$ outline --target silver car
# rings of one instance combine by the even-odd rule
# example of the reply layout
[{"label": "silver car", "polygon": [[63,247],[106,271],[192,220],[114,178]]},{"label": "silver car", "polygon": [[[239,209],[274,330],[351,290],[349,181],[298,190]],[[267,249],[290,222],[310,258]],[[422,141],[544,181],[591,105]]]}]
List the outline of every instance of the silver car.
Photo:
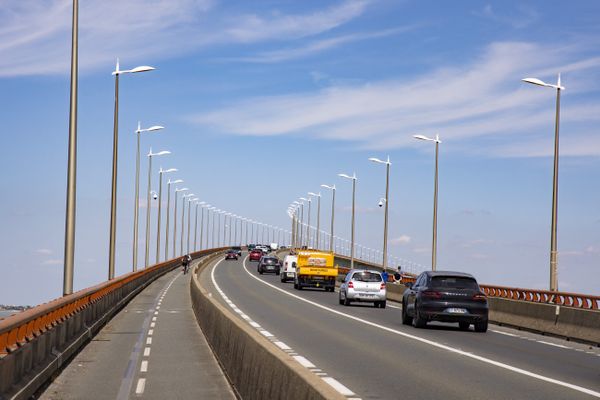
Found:
[{"label": "silver car", "polygon": [[375,307],[385,308],[387,296],[386,285],[382,278],[380,271],[375,270],[353,269],[348,272],[339,290],[339,303],[348,306],[352,301],[357,302],[373,302]]}]

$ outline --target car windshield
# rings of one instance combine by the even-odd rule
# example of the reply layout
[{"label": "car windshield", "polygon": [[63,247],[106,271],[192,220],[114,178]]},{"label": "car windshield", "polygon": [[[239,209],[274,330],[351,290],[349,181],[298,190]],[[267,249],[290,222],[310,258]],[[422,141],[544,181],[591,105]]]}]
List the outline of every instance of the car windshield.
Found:
[{"label": "car windshield", "polygon": [[354,273],[353,277],[351,278],[355,281],[364,282],[378,282],[382,281],[381,275],[379,273],[364,271],[366,272],[360,272]]},{"label": "car windshield", "polygon": [[467,277],[447,276],[436,276],[432,278],[430,286],[436,288],[464,289],[470,289],[479,290],[478,284],[475,279]]}]

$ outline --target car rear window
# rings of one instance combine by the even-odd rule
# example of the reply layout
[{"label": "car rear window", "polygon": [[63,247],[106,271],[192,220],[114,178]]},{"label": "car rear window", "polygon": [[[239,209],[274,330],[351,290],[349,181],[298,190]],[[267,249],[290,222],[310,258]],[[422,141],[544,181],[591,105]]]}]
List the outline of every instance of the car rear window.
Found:
[{"label": "car rear window", "polygon": [[365,282],[378,282],[382,281],[381,275],[377,273],[371,272],[358,272],[353,275],[352,279],[356,281]]},{"label": "car rear window", "polygon": [[432,278],[431,287],[438,288],[466,289],[470,289],[479,290],[478,284],[475,279],[466,277],[446,276],[436,276]]},{"label": "car rear window", "polygon": [[262,261],[267,264],[275,264],[279,262],[279,260],[278,259],[270,258],[266,258]]}]

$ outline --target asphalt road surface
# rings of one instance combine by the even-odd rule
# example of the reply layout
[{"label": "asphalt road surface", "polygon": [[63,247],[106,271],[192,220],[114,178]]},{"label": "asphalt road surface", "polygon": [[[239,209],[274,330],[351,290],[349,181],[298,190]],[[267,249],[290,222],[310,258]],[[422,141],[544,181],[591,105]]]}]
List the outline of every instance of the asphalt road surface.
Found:
[{"label": "asphalt road surface", "polygon": [[425,330],[402,325],[400,304],[388,302],[387,309],[377,309],[365,304],[347,307],[338,304],[338,294],[315,290],[294,290],[292,283],[281,283],[279,276],[256,273],[256,262],[248,262],[245,254],[239,261],[219,261],[204,270],[200,279],[214,297],[233,310],[238,318],[243,319],[272,341],[274,345],[323,378],[332,380],[331,384],[349,397],[368,399],[561,399],[581,399],[600,398],[600,348],[493,325],[484,333],[459,330],[457,324],[431,323]]}]

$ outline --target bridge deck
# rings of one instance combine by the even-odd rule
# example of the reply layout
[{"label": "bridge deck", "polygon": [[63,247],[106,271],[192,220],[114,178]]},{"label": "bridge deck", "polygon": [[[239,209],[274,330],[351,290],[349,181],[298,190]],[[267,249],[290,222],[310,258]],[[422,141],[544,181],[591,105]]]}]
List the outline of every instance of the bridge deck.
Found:
[{"label": "bridge deck", "polygon": [[70,364],[44,392],[39,399],[122,399],[135,398],[141,395],[148,399],[186,399],[190,398],[235,399],[234,395],[196,322],[191,305],[189,290],[190,275],[184,276],[177,270],[158,279],[138,295],[112,320],[101,331],[75,358]]}]

